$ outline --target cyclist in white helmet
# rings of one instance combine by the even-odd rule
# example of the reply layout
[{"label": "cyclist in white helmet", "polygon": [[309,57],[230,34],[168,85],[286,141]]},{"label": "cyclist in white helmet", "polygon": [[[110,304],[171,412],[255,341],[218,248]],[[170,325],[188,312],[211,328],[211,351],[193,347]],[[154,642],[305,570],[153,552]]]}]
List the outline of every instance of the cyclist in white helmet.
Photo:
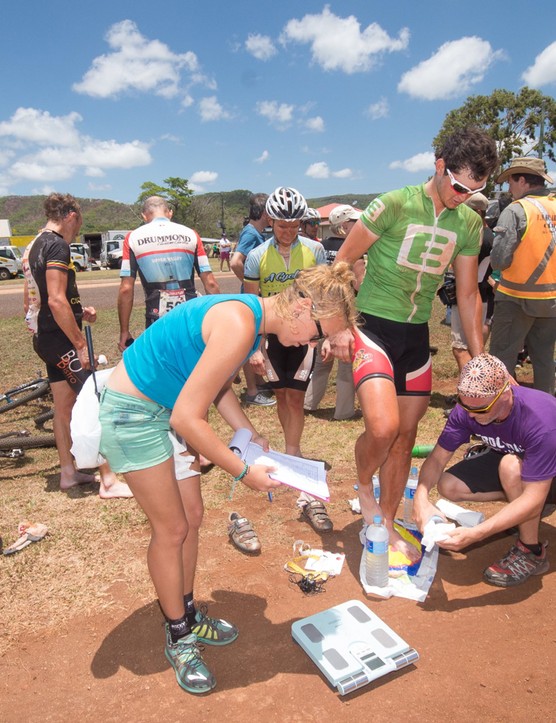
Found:
[{"label": "cyclist in white helmet", "polygon": [[300,227],[300,234],[305,237],[319,242],[318,233],[321,221],[321,217],[319,211],[313,208],[308,208],[305,217],[302,219]]},{"label": "cyclist in white helmet", "polygon": [[[307,205],[305,199],[295,188],[279,187],[268,198],[266,208],[274,236],[248,254],[244,270],[245,292],[270,297],[291,285],[301,270],[327,263],[321,243],[299,235],[299,223],[307,215]],[[291,455],[302,456],[300,447],[304,421],[304,399],[314,361],[314,347],[319,337],[312,339],[315,344],[293,347],[284,347],[274,335],[268,335],[267,348],[255,353],[250,361],[256,372],[267,377],[276,397],[278,414],[285,438],[285,452]],[[322,502],[302,493],[297,504],[302,508],[302,514],[317,532],[326,532],[332,530],[333,525]],[[297,322],[293,319],[293,328]]]}]

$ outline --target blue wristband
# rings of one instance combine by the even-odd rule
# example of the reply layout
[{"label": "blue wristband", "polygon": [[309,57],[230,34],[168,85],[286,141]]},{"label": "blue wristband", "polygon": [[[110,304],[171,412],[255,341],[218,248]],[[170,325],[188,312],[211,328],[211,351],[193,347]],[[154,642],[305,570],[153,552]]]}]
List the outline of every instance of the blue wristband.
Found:
[{"label": "blue wristband", "polygon": [[249,473],[250,469],[249,465],[246,462],[244,468],[242,471],[239,475],[233,478],[234,482],[236,482],[240,481]]}]

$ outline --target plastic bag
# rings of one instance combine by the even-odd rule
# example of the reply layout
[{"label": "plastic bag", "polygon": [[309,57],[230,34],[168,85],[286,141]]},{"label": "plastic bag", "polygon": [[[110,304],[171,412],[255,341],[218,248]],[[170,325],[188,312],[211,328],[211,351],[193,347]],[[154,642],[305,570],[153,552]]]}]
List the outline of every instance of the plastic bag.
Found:
[{"label": "plastic bag", "polygon": [[[99,401],[96,395],[94,382],[92,374],[85,383],[75,402],[72,412],[70,427],[72,442],[71,452],[74,457],[78,469],[88,469],[97,467],[105,462],[104,458],[100,455],[99,450],[101,434],[101,427],[99,419]],[[103,389],[114,368],[95,372],[99,392]]]}]

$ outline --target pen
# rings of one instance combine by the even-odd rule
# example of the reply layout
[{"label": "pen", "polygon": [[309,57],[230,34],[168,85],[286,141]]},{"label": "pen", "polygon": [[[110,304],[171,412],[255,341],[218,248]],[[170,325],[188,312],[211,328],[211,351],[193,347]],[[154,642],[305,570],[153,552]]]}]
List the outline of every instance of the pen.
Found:
[{"label": "pen", "polygon": [[269,502],[271,502],[271,504],[273,500],[272,493],[273,492],[268,491],[268,494],[267,492]]}]

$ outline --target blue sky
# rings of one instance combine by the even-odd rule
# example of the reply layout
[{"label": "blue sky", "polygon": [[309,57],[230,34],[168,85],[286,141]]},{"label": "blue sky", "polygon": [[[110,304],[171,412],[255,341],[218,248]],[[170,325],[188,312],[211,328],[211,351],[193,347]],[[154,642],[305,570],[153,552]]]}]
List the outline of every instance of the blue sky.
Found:
[{"label": "blue sky", "polygon": [[168,176],[186,177],[197,192],[245,189],[270,192],[278,185],[294,186],[308,197],[381,191],[424,180],[433,170],[431,143],[447,112],[473,94],[488,94],[498,87],[516,91],[526,84],[552,96],[556,88],[556,13],[549,4],[530,16],[522,2],[401,1],[303,2],[239,2],[170,0],[158,5],[140,0],[97,0],[93,3],[29,1],[4,3],[0,74],[0,195],[23,195],[61,191],[80,196],[134,202],[144,181],[162,182]]}]

